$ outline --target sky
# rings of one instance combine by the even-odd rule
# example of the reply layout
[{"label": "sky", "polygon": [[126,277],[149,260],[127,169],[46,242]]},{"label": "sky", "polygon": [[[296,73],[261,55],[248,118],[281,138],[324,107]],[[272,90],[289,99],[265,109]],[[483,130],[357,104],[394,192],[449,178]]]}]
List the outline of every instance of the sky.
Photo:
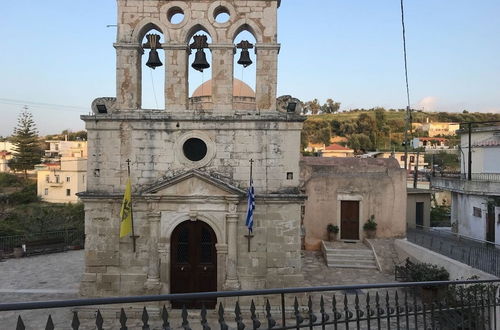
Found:
[{"label": "sky", "polygon": [[[78,116],[90,113],[90,104],[96,97],[115,96],[115,51],[113,46],[116,36],[116,28],[106,26],[116,24],[116,0],[89,0],[81,1],[53,0],[47,1],[17,0],[0,2],[0,137],[12,134],[18,116],[25,105],[32,112],[40,134],[54,134],[66,129],[75,131],[85,128]],[[382,106],[388,108],[404,108],[406,104],[400,6],[400,0],[283,0],[278,14],[279,24],[278,38],[281,45],[279,58],[278,95],[292,95],[304,101],[316,98],[323,102],[329,97],[341,103],[341,110]],[[500,112],[500,0],[405,0],[405,15],[411,107],[428,111],[460,111]],[[143,76],[145,107],[153,108],[162,106],[162,68]],[[236,69],[235,76],[254,86],[254,66],[246,70]],[[198,76],[192,75],[190,90],[210,78],[210,71]]]}]

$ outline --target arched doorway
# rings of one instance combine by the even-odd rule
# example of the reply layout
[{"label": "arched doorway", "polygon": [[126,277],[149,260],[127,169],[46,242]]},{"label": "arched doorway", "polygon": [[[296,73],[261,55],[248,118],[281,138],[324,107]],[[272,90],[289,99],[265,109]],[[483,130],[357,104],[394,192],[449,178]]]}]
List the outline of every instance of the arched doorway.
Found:
[{"label": "arched doorway", "polygon": [[[171,237],[171,242],[170,293],[206,292],[213,291],[217,291],[217,256],[215,246],[217,242],[215,233],[209,225],[202,221],[186,221],[178,225],[174,230]],[[187,308],[201,308],[202,304],[207,308],[215,308],[216,303],[216,299],[211,300],[183,301],[172,301],[172,308],[181,308],[185,304]]]}]

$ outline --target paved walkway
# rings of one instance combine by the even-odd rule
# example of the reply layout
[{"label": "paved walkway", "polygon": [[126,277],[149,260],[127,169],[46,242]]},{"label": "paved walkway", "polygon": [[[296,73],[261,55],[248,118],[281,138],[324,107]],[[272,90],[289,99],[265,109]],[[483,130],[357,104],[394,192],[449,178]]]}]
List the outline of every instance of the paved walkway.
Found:
[{"label": "paved walkway", "polygon": [[[15,302],[61,300],[78,298],[78,288],[84,268],[84,251],[69,251],[67,252],[19,259],[9,259],[0,263],[0,299],[1,303]],[[302,251],[304,286],[318,286],[375,283],[393,282],[393,275],[381,273],[375,270],[328,268],[325,263],[321,252],[314,252]],[[52,315],[56,328],[67,329],[71,315],[70,309],[59,309],[55,310],[29,310],[21,313],[27,329],[40,329],[44,327],[48,313]],[[0,321],[1,327],[6,329],[15,328],[18,312],[0,312]],[[331,297],[327,297],[327,302],[331,301]]]}]

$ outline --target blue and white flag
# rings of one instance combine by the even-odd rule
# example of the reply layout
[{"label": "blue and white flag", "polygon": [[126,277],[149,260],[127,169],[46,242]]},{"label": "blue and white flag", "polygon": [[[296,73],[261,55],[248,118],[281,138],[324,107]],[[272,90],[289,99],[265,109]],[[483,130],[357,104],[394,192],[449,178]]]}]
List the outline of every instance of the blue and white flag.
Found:
[{"label": "blue and white flag", "polygon": [[250,185],[248,189],[248,197],[247,210],[246,221],[245,226],[249,229],[249,233],[253,231],[253,222],[254,224],[253,217],[255,206],[255,193],[253,185],[253,181],[254,180],[250,179]]}]

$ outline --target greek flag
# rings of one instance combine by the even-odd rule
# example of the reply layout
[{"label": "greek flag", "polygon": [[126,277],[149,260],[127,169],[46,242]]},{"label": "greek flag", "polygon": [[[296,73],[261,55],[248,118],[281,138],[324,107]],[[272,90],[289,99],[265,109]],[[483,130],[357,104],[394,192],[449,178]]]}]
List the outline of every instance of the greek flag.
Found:
[{"label": "greek flag", "polygon": [[255,193],[253,185],[253,181],[254,180],[250,179],[250,185],[248,189],[248,198],[247,209],[246,222],[245,224],[251,233],[253,230],[253,223],[254,223],[253,219],[253,215],[255,207]]}]

